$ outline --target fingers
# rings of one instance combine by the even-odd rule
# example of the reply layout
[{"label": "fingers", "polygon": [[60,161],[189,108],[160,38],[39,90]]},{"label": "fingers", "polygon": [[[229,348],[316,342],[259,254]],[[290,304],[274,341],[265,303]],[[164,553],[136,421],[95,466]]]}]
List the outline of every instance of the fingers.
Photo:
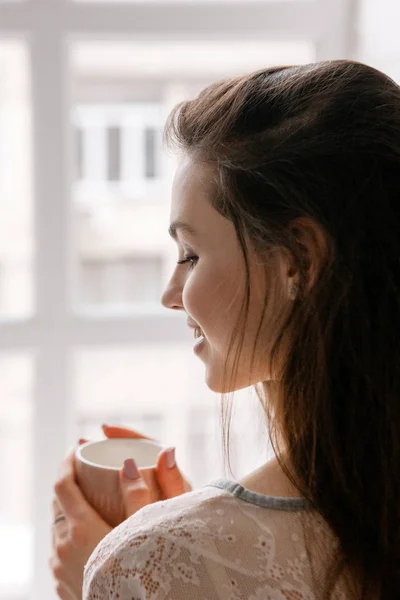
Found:
[{"label": "fingers", "polygon": [[65,540],[68,536],[68,524],[66,520],[58,523],[54,524],[55,519],[62,514],[62,510],[58,500],[54,496],[52,503],[52,513],[53,517],[51,525],[51,530],[52,544],[54,549],[59,541]]},{"label": "fingers", "polygon": [[57,556],[53,556],[48,560],[48,565],[53,575],[55,582],[55,589],[57,596],[63,600],[76,600],[76,596],[74,596],[66,580],[66,576],[65,569],[60,561]]},{"label": "fingers", "polygon": [[125,460],[123,468],[119,472],[121,492],[125,509],[125,514],[127,518],[134,514],[143,507],[150,503],[150,492],[133,459],[129,459]]},{"label": "fingers", "polygon": [[160,453],[157,460],[157,477],[159,485],[166,499],[173,498],[191,490],[191,486],[185,479],[176,464],[175,455],[175,448],[169,448]]},{"label": "fingers", "polygon": [[52,503],[52,507],[53,521],[60,515],[62,514],[62,510],[60,505],[56,497],[53,497]]},{"label": "fingers", "polygon": [[132,429],[124,427],[118,426],[107,425],[103,424],[102,427],[104,433],[107,438],[123,438],[144,439],[153,439]]},{"label": "fingers", "polygon": [[64,581],[57,579],[55,573],[59,573],[62,569],[62,568],[57,561],[54,561],[49,563],[50,568],[53,573],[53,577],[56,579],[55,591],[58,597],[62,600],[76,600],[76,596],[74,596],[69,587]]},{"label": "fingers", "polygon": [[[61,514],[65,514],[66,510],[61,501],[63,497],[63,503],[69,505],[70,501],[68,499],[72,492],[74,495],[74,500],[77,500],[79,493],[79,501],[86,501],[75,481],[75,472],[74,467],[75,453],[75,449],[73,449],[62,462],[59,469],[59,478],[54,487],[55,496],[52,503],[53,521]],[[85,444],[88,440],[81,438],[78,443],[80,445]],[[78,492],[74,489],[77,488]]]},{"label": "fingers", "polygon": [[71,451],[71,453],[62,461],[60,469],[60,477],[54,486],[54,490],[58,506],[61,507],[61,512],[66,516],[67,520],[79,519],[89,511],[91,510],[91,507],[83,495],[79,487],[75,482],[74,461],[74,455],[75,451]]}]

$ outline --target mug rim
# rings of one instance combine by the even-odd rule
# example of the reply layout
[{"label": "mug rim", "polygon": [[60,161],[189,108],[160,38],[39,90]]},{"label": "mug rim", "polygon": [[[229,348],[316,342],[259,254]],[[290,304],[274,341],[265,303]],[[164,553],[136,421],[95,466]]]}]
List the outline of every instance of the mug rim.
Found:
[{"label": "mug rim", "polygon": [[[76,449],[75,456],[77,460],[90,466],[94,468],[111,470],[115,471],[119,471],[121,467],[116,467],[104,465],[100,465],[91,461],[83,456],[82,455],[81,450],[90,445],[98,445],[106,443],[117,440],[128,440],[132,442],[137,442],[150,444],[159,448],[160,451],[166,448],[166,446],[162,446],[159,442],[147,439],[141,438],[122,437],[118,438],[108,438],[104,440],[96,440],[88,441],[81,445]],[[155,468],[156,464],[145,467],[138,467],[143,469],[150,468]]]}]

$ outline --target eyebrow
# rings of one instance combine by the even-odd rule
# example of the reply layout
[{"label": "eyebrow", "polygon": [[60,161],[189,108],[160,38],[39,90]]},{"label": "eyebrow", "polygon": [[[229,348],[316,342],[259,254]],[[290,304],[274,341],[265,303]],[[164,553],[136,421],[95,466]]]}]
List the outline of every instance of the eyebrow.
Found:
[{"label": "eyebrow", "polygon": [[175,220],[177,221],[172,222],[169,227],[168,230],[169,235],[175,240],[177,239],[177,234],[178,230],[182,231],[182,232],[192,236],[195,236],[196,234],[195,230],[188,224],[180,220]]}]

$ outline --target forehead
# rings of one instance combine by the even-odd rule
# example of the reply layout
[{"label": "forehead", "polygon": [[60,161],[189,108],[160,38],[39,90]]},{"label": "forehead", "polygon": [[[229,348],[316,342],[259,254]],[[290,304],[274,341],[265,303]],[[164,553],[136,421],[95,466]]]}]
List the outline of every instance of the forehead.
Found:
[{"label": "forehead", "polygon": [[189,156],[186,155],[181,158],[175,174],[172,188],[171,211],[171,221],[182,218],[187,215],[194,218],[211,210],[210,198],[213,185],[213,179],[215,174],[211,166],[194,160]]},{"label": "forehead", "polygon": [[215,171],[212,166],[197,161],[185,155],[181,160],[175,174],[172,191],[170,224],[180,220],[186,223],[196,232],[196,244],[202,245],[206,243],[208,249],[216,248],[220,253],[223,248],[227,248],[232,255],[232,246],[236,244],[236,235],[233,223],[225,217],[214,207],[212,202],[215,191]]}]

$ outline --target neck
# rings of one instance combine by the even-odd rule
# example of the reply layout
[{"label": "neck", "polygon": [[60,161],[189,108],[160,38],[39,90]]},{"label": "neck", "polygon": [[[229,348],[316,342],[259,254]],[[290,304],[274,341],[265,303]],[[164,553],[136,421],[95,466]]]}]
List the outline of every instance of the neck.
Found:
[{"label": "neck", "polygon": [[275,457],[259,468],[243,478],[238,482],[251,491],[265,495],[281,497],[302,497],[300,493],[297,489],[291,482],[282,469]]}]

